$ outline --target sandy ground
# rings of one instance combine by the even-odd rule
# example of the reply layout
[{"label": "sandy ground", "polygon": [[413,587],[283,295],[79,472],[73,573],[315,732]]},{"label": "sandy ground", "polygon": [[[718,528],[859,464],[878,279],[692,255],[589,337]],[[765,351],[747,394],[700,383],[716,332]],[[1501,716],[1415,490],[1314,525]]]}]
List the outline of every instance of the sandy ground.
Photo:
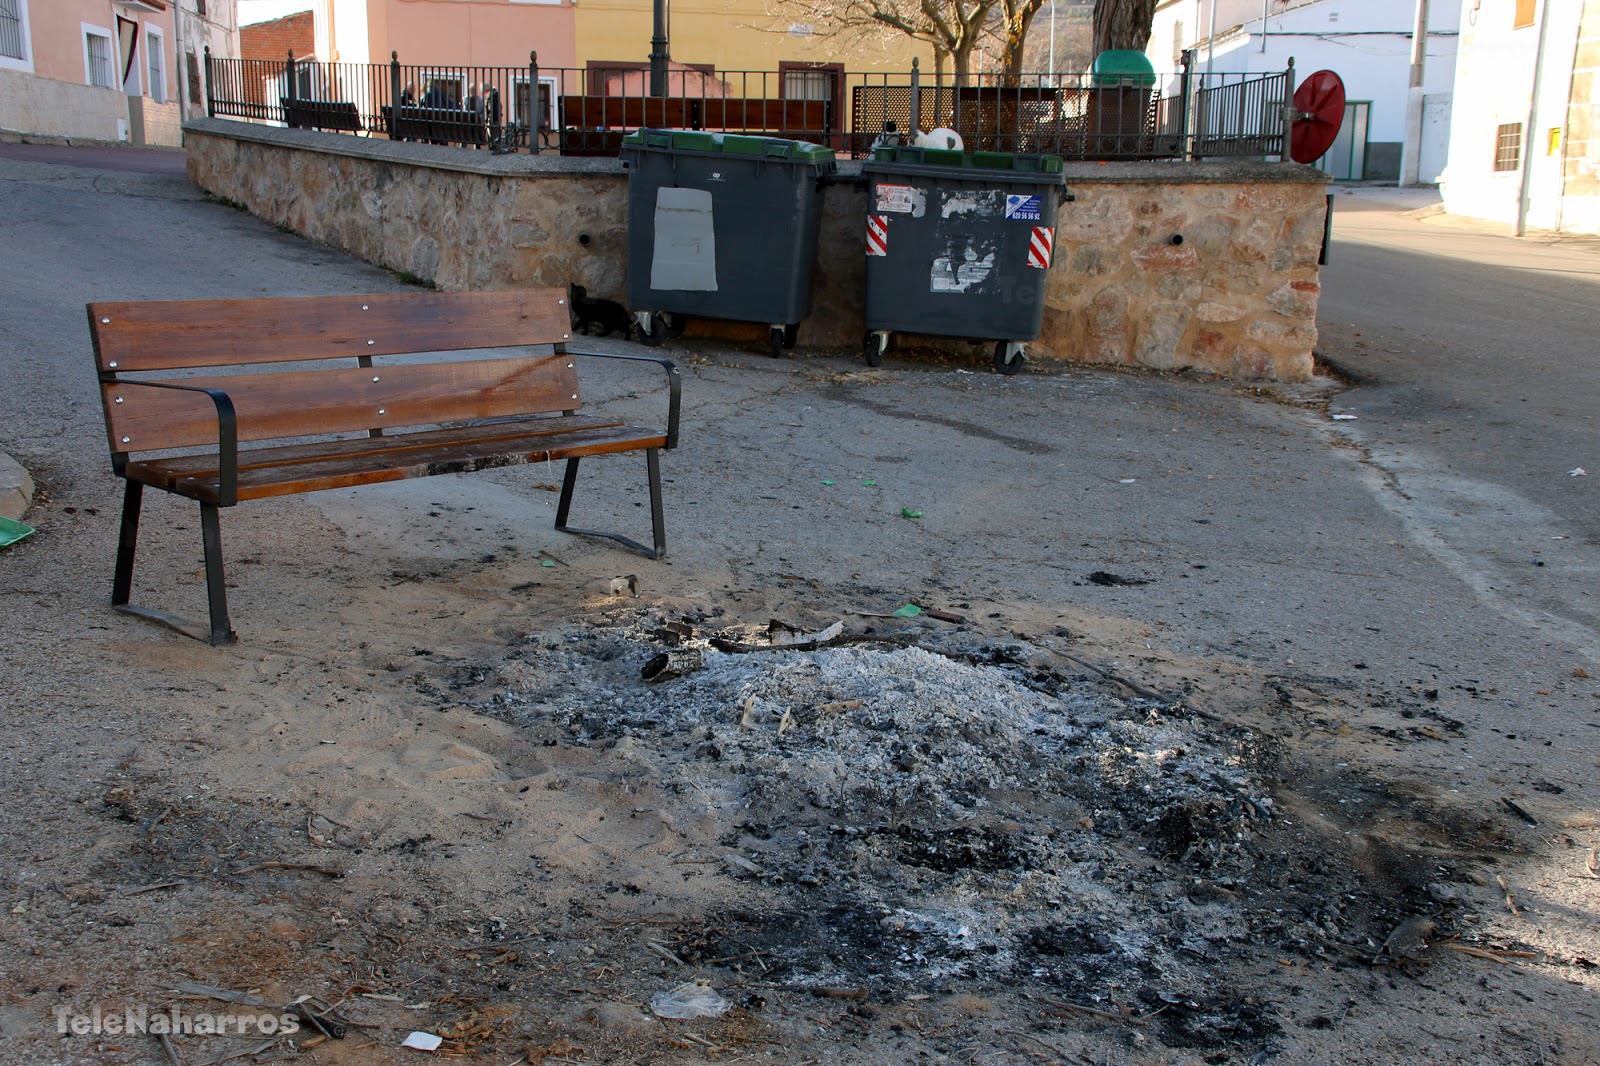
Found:
[{"label": "sandy ground", "polygon": [[[302,271],[299,291],[377,291],[393,282],[152,179],[62,181],[11,169],[17,215],[140,195],[228,237],[165,280],[20,280],[5,444],[39,479],[34,537],[0,554],[7,743],[0,755],[0,1035],[4,1063],[197,1063],[296,1059],[353,1065],[424,1061],[400,1043],[414,1029],[447,1038],[437,1053],[476,1062],[1586,1063],[1600,1060],[1596,1023],[1596,663],[1585,638],[1550,626],[1559,594],[1503,584],[1524,620],[1491,610],[1382,497],[1392,481],[1331,418],[1353,395],[1331,379],[1297,390],[1067,368],[1003,379],[972,363],[927,359],[874,370],[824,352],[789,360],[689,341],[673,351],[685,370],[684,447],[666,458],[669,558],[658,563],[550,530],[558,470],[516,469],[250,504],[224,515],[238,645],[216,650],[107,608],[119,489],[107,468],[80,314],[84,299],[197,292],[242,261]],[[201,616],[198,521],[176,501],[148,501],[135,599]],[[301,999],[296,1034],[182,1036],[59,1033],[56,1019],[137,1009],[280,1014]],[[628,456],[586,467],[578,520],[640,532],[643,461]],[[658,385],[597,368],[589,396],[633,418],[660,417]],[[704,670],[650,684],[639,671],[675,639],[702,650]],[[772,618],[809,633],[842,622],[834,647],[766,650]],[[673,1020],[663,994],[699,982],[715,1016]],[[1593,539],[1543,544],[1553,568],[1588,566]],[[882,618],[911,601],[964,619]]]}]

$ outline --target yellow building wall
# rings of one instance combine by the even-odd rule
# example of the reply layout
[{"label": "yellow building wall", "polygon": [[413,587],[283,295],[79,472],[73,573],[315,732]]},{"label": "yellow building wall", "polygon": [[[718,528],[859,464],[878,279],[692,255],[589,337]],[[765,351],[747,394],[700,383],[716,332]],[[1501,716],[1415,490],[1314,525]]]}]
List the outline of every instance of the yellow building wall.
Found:
[{"label": "yellow building wall", "polygon": [[[769,0],[679,0],[669,4],[670,56],[674,63],[712,66],[718,71],[778,71],[780,63],[842,63],[847,72],[909,72],[913,57],[920,57],[924,70],[931,70],[931,51],[902,34],[880,35],[860,31],[834,37],[806,33],[790,16],[768,14]],[[576,48],[579,67],[591,61],[648,61],[654,11],[649,0],[579,0],[576,9]],[[747,90],[737,78],[731,87],[737,95],[762,95],[758,81],[751,80]],[[766,96],[780,95],[776,84]]]}]

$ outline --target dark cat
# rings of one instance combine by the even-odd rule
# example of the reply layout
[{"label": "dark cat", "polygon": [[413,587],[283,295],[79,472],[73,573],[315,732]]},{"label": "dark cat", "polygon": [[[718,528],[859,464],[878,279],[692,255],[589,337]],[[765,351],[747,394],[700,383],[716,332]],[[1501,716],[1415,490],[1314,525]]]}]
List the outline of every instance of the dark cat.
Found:
[{"label": "dark cat", "polygon": [[570,314],[574,331],[589,335],[608,336],[615,332],[619,333],[624,340],[630,337],[633,326],[633,318],[623,305],[614,301],[588,297],[584,286],[573,284],[569,286]]}]

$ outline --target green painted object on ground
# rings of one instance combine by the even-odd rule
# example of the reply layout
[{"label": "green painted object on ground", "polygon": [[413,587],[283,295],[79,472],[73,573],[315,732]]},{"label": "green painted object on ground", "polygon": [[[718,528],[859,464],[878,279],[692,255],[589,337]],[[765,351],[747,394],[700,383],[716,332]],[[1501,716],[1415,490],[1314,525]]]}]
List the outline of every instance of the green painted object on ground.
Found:
[{"label": "green painted object on ground", "polygon": [[33,534],[35,529],[23,523],[8,518],[0,517],[0,548],[8,547]]}]

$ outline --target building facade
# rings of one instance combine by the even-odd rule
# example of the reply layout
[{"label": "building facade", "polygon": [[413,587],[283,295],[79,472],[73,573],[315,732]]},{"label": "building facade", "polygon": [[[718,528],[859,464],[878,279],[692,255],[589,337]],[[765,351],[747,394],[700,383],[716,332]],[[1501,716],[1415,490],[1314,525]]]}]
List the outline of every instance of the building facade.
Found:
[{"label": "building facade", "polygon": [[202,56],[207,45],[222,54],[232,54],[237,35],[233,0],[0,0],[0,133],[16,137],[174,146],[181,144],[181,122],[187,115],[204,113]]},{"label": "building facade", "polygon": [[[1416,4],[1413,0],[1164,0],[1158,5],[1147,53],[1157,71],[1179,70],[1183,49],[1193,49],[1194,70],[1235,73],[1282,71],[1292,57],[1299,80],[1320,69],[1334,70],[1344,82],[1348,104],[1338,140],[1318,165],[1340,180],[1398,180],[1405,132]],[[1463,0],[1430,0],[1424,75],[1419,181],[1435,182],[1446,164],[1455,83],[1458,27]]]},{"label": "building facade", "polygon": [[1594,82],[1600,73],[1600,0],[1468,0],[1460,22],[1461,53],[1456,86],[1459,107],[1450,142],[1449,164],[1441,180],[1441,195],[1448,212],[1505,224],[1517,232],[1536,230],[1600,235],[1600,140],[1594,136],[1600,113]]}]

